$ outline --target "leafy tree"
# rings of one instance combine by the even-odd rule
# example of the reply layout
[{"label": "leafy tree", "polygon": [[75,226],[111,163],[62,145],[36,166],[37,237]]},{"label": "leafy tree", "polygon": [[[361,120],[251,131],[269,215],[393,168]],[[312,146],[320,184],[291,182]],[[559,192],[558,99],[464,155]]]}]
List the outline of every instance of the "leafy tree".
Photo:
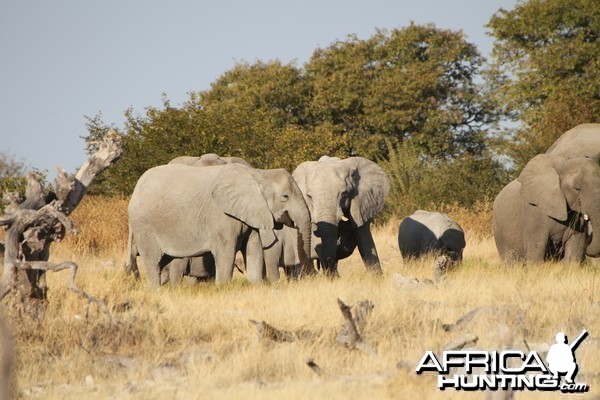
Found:
[{"label": "leafy tree", "polygon": [[[123,130],[115,129],[120,133],[123,143],[123,151],[121,159],[97,177],[90,189],[92,194],[100,193],[113,195],[130,194],[139,178],[146,170],[155,166],[165,164],[175,157],[182,155],[199,155],[209,152],[218,152],[225,149],[217,136],[203,129],[200,112],[189,105],[181,108],[172,107],[167,99],[163,99],[163,108],[148,107],[144,116],[137,115],[130,109],[125,112],[126,120]],[[87,128],[90,135],[86,138],[89,144],[87,151],[91,154],[95,151],[94,143],[105,134],[107,130],[115,127],[102,122],[101,114],[88,119]]]},{"label": "leafy tree", "polygon": [[325,49],[317,49],[305,69],[313,91],[311,110],[319,124],[329,122],[335,133],[348,133],[353,152],[372,158],[385,154],[384,137],[396,144],[409,139],[422,153],[435,158],[454,158],[463,153],[482,154],[485,147],[484,126],[493,121],[492,109],[480,91],[476,78],[481,68],[482,60],[475,46],[465,41],[463,33],[438,29],[431,25],[413,25],[390,31],[380,30],[368,40],[359,40],[356,36],[337,42]]},{"label": "leafy tree", "polygon": [[[150,167],[165,163],[178,155],[198,155],[209,152],[242,157],[258,168],[284,168],[291,171],[302,161],[318,159],[323,154],[343,157],[356,154],[375,160],[385,161],[389,171],[402,170],[413,180],[421,175],[428,179],[415,181],[419,191],[407,191],[408,196],[444,201],[463,200],[468,205],[491,186],[487,180],[474,181],[464,192],[451,191],[451,182],[479,168],[491,169],[486,176],[498,178],[502,169],[498,163],[491,162],[484,133],[486,125],[494,120],[494,116],[477,80],[482,60],[474,46],[465,41],[462,33],[436,29],[433,25],[419,26],[412,24],[406,28],[390,31],[379,31],[370,39],[360,40],[353,36],[324,49],[318,49],[303,69],[276,61],[238,64],[215,81],[207,91],[191,93],[189,100],[180,107],[172,107],[166,99],[161,108],[148,108],[144,115],[136,115],[129,109],[126,114],[127,120],[122,132],[123,158],[96,180],[97,191],[116,194],[130,193],[140,175]],[[391,158],[405,144],[414,150],[415,169],[404,169],[399,157]],[[98,117],[89,119],[90,138],[100,137],[109,127]],[[435,174],[436,168],[447,171],[447,175]],[[430,182],[435,188],[430,188],[423,182]]]},{"label": "leafy tree", "polygon": [[225,73],[212,85],[210,90],[197,94],[191,101],[202,109],[204,122],[210,131],[227,142],[227,153],[244,158],[258,168],[269,168],[282,167],[291,171],[301,162],[318,155],[327,154],[337,155],[343,153],[346,146],[344,138],[314,126],[307,108],[310,103],[310,89],[300,70],[291,64],[282,64],[278,61],[264,63],[260,61],[254,64],[240,63],[232,70]]},{"label": "leafy tree", "polygon": [[465,153],[452,160],[434,160],[425,158],[420,155],[420,150],[410,142],[405,142],[394,147],[387,141],[389,159],[379,163],[386,172],[390,180],[391,188],[381,220],[391,215],[402,217],[412,214],[416,209],[438,209],[441,204],[451,205],[458,204],[464,207],[471,208],[479,202],[492,200],[509,179],[509,171],[504,168],[501,163],[489,154],[477,155]]},{"label": "leafy tree", "polygon": [[490,81],[496,94],[496,101],[503,109],[504,114],[519,122],[519,126],[507,129],[507,151],[515,162],[517,169],[522,168],[534,155],[544,152],[565,131],[581,123],[600,122],[600,3],[596,0],[532,0],[519,2],[513,10],[499,10],[491,19],[488,26],[495,41],[493,55],[494,59],[490,73]]},{"label": "leafy tree", "polygon": [[44,189],[48,186],[47,177],[47,171],[43,171],[36,168],[28,171],[24,162],[17,160],[15,156],[7,153],[0,153],[0,214],[4,211],[4,207],[10,199],[4,198],[4,194],[11,192],[17,195],[13,200],[20,201],[24,199],[27,183],[27,174],[33,174]]},{"label": "leafy tree", "polygon": [[0,204],[1,206],[2,193],[7,192],[19,192],[24,193],[25,183],[25,166],[23,162],[19,161],[12,155],[5,153],[0,153]]}]

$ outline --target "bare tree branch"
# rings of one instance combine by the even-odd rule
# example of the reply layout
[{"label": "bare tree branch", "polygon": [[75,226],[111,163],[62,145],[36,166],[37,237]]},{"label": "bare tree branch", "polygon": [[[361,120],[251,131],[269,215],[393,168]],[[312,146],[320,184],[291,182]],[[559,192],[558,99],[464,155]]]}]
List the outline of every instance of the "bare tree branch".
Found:
[{"label": "bare tree branch", "polygon": [[352,349],[356,348],[357,343],[361,342],[361,337],[358,331],[354,320],[351,313],[351,307],[346,305],[345,303],[338,298],[337,302],[345,321],[344,329],[337,339],[339,342]]},{"label": "bare tree branch", "polygon": [[[44,263],[48,258],[50,243],[62,240],[67,233],[77,233],[68,217],[79,204],[94,178],[119,158],[122,151],[120,137],[113,129],[107,133],[98,149],[77,172],[74,177],[70,177],[65,171],[59,168],[56,184],[55,192],[44,194],[42,186],[34,174],[29,174],[25,201],[18,205],[13,200],[7,214],[0,218],[0,225],[6,228],[4,263],[4,271],[0,288],[0,300],[4,298],[16,284],[19,271],[43,271],[33,276],[28,274],[25,280],[29,280],[32,289],[41,289],[41,296],[45,296],[45,282],[43,278],[45,271],[56,271],[70,267],[73,273],[70,289],[79,293],[91,302],[96,302],[106,308],[103,303],[77,288],[74,283],[74,275],[77,267],[74,263],[66,262],[56,264]],[[43,281],[43,287],[38,284]],[[10,196],[5,197],[10,200]]]}]

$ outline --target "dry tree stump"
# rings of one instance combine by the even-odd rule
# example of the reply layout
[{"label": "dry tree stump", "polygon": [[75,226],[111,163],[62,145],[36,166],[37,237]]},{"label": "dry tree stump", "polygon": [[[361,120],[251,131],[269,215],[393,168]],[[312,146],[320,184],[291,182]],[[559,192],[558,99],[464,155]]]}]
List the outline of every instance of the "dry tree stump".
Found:
[{"label": "dry tree stump", "polygon": [[80,203],[88,188],[96,176],[107,168],[120,157],[122,150],[120,138],[116,132],[111,130],[106,135],[96,151],[73,176],[69,176],[65,171],[59,168],[53,191],[44,192],[41,184],[35,175],[29,174],[27,178],[27,186],[24,201],[20,202],[15,194],[5,194],[3,198],[9,202],[4,215],[0,217],[0,224],[6,231],[4,247],[4,262],[2,280],[0,284],[0,300],[4,299],[8,294],[14,291],[21,302],[28,298],[47,299],[47,287],[45,277],[47,271],[71,270],[70,289],[80,294],[89,301],[100,302],[77,287],[74,280],[78,265],[70,261],[59,263],[48,263],[51,242],[62,240],[66,234],[76,232],[75,228],[68,217]]}]

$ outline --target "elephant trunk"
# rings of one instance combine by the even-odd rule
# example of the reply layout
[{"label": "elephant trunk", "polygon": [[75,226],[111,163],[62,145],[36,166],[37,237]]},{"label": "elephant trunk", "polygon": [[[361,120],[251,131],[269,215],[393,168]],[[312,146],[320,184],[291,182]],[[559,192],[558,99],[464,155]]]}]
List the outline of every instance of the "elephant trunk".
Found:
[{"label": "elephant trunk", "polygon": [[[587,234],[591,236],[591,240],[589,244],[586,248],[586,255],[592,257],[600,257],[600,231],[597,231],[600,227],[600,212],[589,215],[588,220],[586,224]],[[594,223],[597,226],[593,226]],[[595,227],[596,231],[594,231]]]},{"label": "elephant trunk", "polygon": [[301,204],[294,208],[295,212],[291,212],[290,216],[297,228],[297,245],[300,268],[299,275],[301,276],[310,275],[315,273],[312,263],[311,256],[311,219],[309,210],[303,199]]},{"label": "elephant trunk", "polygon": [[325,274],[331,276],[337,276],[337,240],[338,226],[329,222],[322,221],[317,223],[317,233],[321,240],[321,244],[317,249],[317,253]]},{"label": "elephant trunk", "polygon": [[299,260],[300,264],[300,276],[312,275],[316,272],[313,266],[311,256],[311,224],[309,218],[309,221],[298,226],[297,243]]},{"label": "elephant trunk", "polygon": [[314,197],[313,216],[313,221],[316,225],[316,234],[319,238],[320,242],[315,249],[323,270],[326,275],[333,276],[337,276],[337,258],[338,226],[340,218],[343,214],[341,208],[338,207],[336,203],[331,201],[331,197],[326,189],[324,192],[316,193]]}]

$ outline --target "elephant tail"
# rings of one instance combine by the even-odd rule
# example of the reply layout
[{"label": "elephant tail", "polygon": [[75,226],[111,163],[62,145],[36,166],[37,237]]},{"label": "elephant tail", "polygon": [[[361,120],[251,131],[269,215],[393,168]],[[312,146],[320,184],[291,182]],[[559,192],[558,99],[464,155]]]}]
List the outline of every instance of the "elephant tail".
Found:
[{"label": "elephant tail", "polygon": [[133,274],[136,279],[140,279],[139,269],[137,263],[137,257],[139,254],[133,235],[131,224],[129,222],[128,227],[128,252],[126,262],[124,267],[126,274]]}]

